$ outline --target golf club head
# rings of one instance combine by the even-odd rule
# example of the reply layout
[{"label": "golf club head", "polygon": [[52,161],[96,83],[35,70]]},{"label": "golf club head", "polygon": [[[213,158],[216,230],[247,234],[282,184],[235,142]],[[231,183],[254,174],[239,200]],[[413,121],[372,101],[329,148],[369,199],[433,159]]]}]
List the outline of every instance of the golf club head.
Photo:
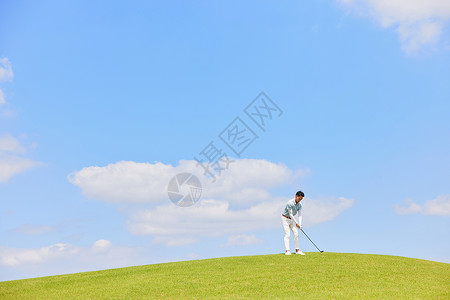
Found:
[{"label": "golf club head", "polygon": [[323,250],[319,252],[321,253],[325,252],[323,251]]}]

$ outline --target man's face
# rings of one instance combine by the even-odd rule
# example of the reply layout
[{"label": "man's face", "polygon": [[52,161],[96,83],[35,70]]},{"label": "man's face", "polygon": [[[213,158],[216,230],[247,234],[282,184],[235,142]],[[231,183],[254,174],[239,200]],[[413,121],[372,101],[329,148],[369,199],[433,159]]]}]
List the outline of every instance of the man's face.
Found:
[{"label": "man's face", "polygon": [[299,203],[303,198],[303,196],[298,196],[296,195],[295,199],[296,203]]}]

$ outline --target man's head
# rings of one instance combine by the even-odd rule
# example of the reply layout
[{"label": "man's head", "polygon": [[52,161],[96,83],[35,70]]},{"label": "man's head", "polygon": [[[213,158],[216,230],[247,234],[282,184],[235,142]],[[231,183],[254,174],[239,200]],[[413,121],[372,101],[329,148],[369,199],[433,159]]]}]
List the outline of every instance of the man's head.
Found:
[{"label": "man's head", "polygon": [[296,194],[295,198],[295,202],[298,203],[303,199],[304,195],[305,194],[301,191],[298,191]]}]

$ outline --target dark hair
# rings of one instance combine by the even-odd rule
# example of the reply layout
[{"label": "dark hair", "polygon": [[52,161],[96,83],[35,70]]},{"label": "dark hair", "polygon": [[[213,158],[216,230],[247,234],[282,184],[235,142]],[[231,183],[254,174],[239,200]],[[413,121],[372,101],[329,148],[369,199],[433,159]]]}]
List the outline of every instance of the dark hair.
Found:
[{"label": "dark hair", "polygon": [[298,191],[296,194],[296,196],[300,196],[304,197],[304,193],[302,191]]}]

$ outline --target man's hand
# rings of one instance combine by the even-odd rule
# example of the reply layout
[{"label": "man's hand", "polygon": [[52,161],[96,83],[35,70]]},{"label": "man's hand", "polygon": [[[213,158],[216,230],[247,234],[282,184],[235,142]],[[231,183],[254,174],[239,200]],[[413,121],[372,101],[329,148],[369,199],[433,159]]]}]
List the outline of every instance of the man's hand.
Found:
[{"label": "man's hand", "polygon": [[296,227],[300,229],[303,228],[298,224],[296,224]]}]

